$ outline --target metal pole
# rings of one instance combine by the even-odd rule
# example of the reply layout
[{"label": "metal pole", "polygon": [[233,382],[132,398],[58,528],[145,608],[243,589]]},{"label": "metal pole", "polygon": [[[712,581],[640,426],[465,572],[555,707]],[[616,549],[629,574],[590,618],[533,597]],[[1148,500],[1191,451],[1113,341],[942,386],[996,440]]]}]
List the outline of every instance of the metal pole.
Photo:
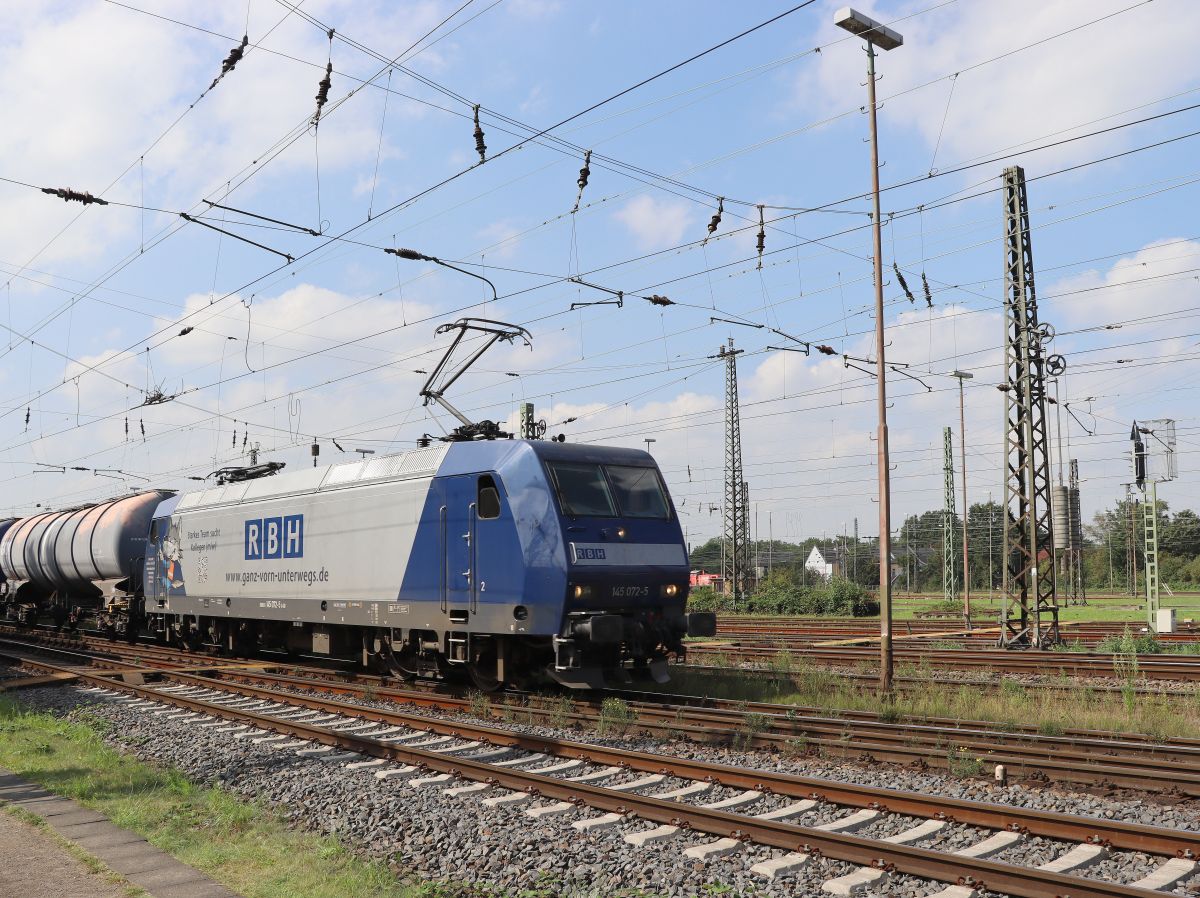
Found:
[{"label": "metal pole", "polygon": [[887,412],[882,251],[878,140],[875,77],[875,47],[869,40],[867,44],[868,68],[868,105],[871,142],[874,261],[878,427],[879,556],[880,648],[880,691],[890,693],[893,687],[892,603],[890,573],[890,481]]},{"label": "metal pole", "polygon": [[967,630],[971,630],[970,583],[970,572],[968,550],[968,528],[969,506],[967,495],[966,438],[965,429],[964,390],[964,379],[959,376],[960,408],[960,430],[961,452],[962,484],[964,513],[962,524],[963,578],[963,601],[965,624]]}]

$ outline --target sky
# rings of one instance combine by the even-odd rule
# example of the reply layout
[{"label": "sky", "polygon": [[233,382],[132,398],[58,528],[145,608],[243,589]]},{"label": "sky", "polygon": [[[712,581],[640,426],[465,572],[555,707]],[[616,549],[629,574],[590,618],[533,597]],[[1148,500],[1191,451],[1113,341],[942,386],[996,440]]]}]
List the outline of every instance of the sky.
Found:
[{"label": "sky", "polygon": [[[568,441],[652,448],[693,545],[721,532],[725,344],[736,346],[745,472],[756,533],[785,540],[878,528],[870,169],[864,45],[832,24],[835,3],[628,2],[588,4],[541,0],[391,2],[88,2],[6,3],[0,13],[6,135],[0,147],[0,514],[66,507],[145,488],[194,489],[215,469],[259,458],[300,466],[354,459],[354,449],[399,452],[458,423],[418,395],[453,335],[436,330],[468,315],[524,326],[533,341],[494,345],[445,395],[470,416],[515,426],[522,401]],[[950,0],[862,3],[862,11],[904,33],[904,45],[877,58],[893,521],[943,504],[943,427],[953,427],[957,471],[960,434],[956,370],[971,372],[965,394],[969,502],[1003,495],[1003,169],[1018,164],[1026,171],[1039,316],[1057,331],[1051,349],[1067,361],[1051,416],[1055,460],[1078,458],[1085,519],[1124,495],[1131,420],[1174,419],[1179,477],[1158,490],[1172,508],[1199,507],[1200,241],[1194,212],[1200,179],[1200,68],[1190,40],[1200,29],[1200,6],[1188,0]],[[494,283],[439,266],[384,253],[398,246],[441,258]],[[71,203],[39,188],[67,188],[105,199],[108,205]],[[234,68],[212,84],[244,33],[249,44]],[[318,84],[332,63],[330,90],[316,126]],[[481,164],[473,134],[476,103],[488,160]],[[832,347],[836,355],[797,353],[800,340]],[[586,188],[576,186],[585,149],[593,152]],[[761,205],[765,250],[756,252]]]}]

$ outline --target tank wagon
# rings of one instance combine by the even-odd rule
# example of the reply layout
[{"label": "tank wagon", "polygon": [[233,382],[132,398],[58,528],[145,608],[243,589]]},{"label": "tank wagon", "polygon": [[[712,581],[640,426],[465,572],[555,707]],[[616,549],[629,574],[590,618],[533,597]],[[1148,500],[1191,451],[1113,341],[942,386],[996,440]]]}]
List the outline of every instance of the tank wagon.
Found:
[{"label": "tank wagon", "polygon": [[[9,582],[0,568],[0,603],[4,602],[9,593]],[[16,522],[16,518],[0,518],[0,542],[2,542],[4,535],[12,524]]]},{"label": "tank wagon", "polygon": [[[522,440],[481,440],[444,443],[394,455],[233,482],[176,496],[158,496],[141,532],[141,590],[129,605],[159,637],[195,646],[212,643],[239,655],[263,648],[354,659],[405,677],[468,675],[483,690],[544,677],[578,688],[628,681],[630,674],[665,679],[668,653],[681,653],[684,635],[712,635],[715,616],[685,612],[689,575],[686,547],[668,492],[651,455],[639,450]],[[18,523],[35,545],[51,529],[38,516]],[[27,558],[29,551],[6,552],[8,533],[0,544],[0,569],[22,573],[8,558]]]},{"label": "tank wagon", "polygon": [[8,617],[30,623],[41,611],[52,610],[60,624],[79,609],[99,610],[103,624],[115,632],[134,632],[143,615],[143,593],[142,574],[145,565],[146,537],[155,509],[170,492],[154,490],[109,501],[40,514],[12,522],[0,535],[0,572],[6,580]]}]

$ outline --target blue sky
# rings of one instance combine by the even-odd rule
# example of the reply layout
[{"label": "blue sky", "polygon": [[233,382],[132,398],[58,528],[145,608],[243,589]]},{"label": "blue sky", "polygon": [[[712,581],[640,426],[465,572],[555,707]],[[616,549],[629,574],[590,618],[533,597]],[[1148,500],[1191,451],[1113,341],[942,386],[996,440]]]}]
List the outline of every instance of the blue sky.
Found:
[{"label": "blue sky", "polygon": [[[572,215],[581,153],[543,138],[474,168],[408,205],[403,201],[477,163],[470,106],[479,102],[489,157],[530,135],[498,115],[540,130],[795,5],[475,0],[391,69],[362,48],[393,60],[462,4],[305,2],[298,13],[273,0],[204,4],[137,1],[10,5],[0,14],[8,132],[0,153],[0,221],[0,353],[0,511],[86,502],[148,484],[182,489],[221,465],[244,463],[243,441],[292,466],[310,464],[314,438],[325,462],[352,457],[354,447],[394,452],[453,424],[424,410],[416,393],[446,343],[433,329],[466,314],[520,323],[533,333],[533,348],[497,347],[447,395],[470,415],[512,422],[522,399],[567,439],[639,446],[650,436],[693,543],[720,532],[724,368],[712,357],[730,335],[739,347],[745,466],[761,534],[785,538],[876,527],[873,379],[833,358],[767,350],[782,338],[709,318],[736,316],[864,358],[871,352],[871,250],[864,192],[869,184],[862,45],[832,26],[833,3],[816,3],[567,124],[552,135],[596,154],[578,212]],[[1007,2],[864,3],[863,10],[905,33],[905,46],[879,58],[883,184],[914,183],[884,192],[888,356],[925,382],[890,375],[894,519],[942,504],[941,427],[959,427],[954,368],[976,374],[966,394],[970,501],[1001,494],[1001,171],[1021,163],[1028,175],[1040,309],[1069,365],[1059,391],[1079,420],[1063,415],[1064,454],[1080,459],[1085,515],[1114,502],[1128,478],[1128,428],[1133,417],[1177,419],[1180,479],[1159,492],[1173,507],[1198,506],[1196,376],[1200,369],[1200,240],[1193,211],[1200,171],[1196,137],[1140,149],[1199,129],[1200,78],[1188,40],[1200,26],[1200,8],[1188,1]],[[401,245],[465,265],[495,281],[499,303],[479,280],[382,253]],[[20,184],[90,190],[113,204],[82,208]],[[571,307],[606,295],[565,281],[571,274],[628,294],[624,306]],[[327,59],[335,71],[320,128],[306,127]],[[243,61],[197,102],[244,31],[251,45]],[[319,237],[205,206],[204,199],[324,233]],[[178,218],[185,211],[287,255],[297,262]],[[757,203],[769,222],[761,271],[756,260]],[[702,245],[717,196],[729,198],[714,238]],[[911,306],[889,269],[897,261],[918,299]],[[153,389],[177,397],[167,404],[141,405]],[[666,294],[677,304],[660,309],[637,296]],[[932,289],[933,309],[920,296],[923,270]]]}]

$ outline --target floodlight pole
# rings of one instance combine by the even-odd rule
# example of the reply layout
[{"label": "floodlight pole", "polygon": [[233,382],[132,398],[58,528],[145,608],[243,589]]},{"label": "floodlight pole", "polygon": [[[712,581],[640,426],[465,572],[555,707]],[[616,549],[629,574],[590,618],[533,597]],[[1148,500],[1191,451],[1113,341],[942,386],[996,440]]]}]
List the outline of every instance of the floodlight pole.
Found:
[{"label": "floodlight pole", "polygon": [[878,687],[883,694],[891,694],[893,687],[893,660],[891,582],[890,484],[887,412],[882,248],[876,89],[875,82],[875,44],[886,50],[900,46],[903,40],[900,35],[850,8],[844,8],[835,13],[835,24],[865,40],[868,63],[868,110],[870,132],[872,185],[876,343],[878,427],[877,446],[879,529],[880,678]]}]

